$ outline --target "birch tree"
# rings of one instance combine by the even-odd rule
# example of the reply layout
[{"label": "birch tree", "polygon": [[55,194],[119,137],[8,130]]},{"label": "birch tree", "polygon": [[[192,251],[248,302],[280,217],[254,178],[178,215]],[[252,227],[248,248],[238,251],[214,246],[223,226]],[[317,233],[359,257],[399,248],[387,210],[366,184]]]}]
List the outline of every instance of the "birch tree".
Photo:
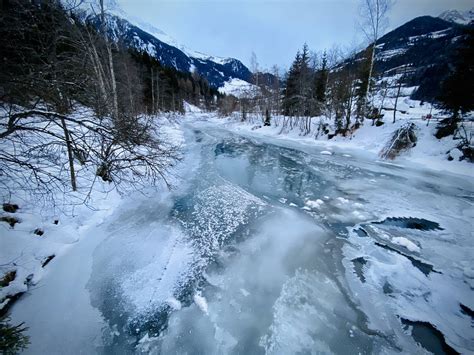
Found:
[{"label": "birch tree", "polygon": [[375,56],[376,54],[376,45],[381,34],[387,25],[387,15],[395,0],[361,0],[361,4],[360,9],[362,22],[361,23],[362,30],[369,42],[370,49],[369,60],[368,82],[363,102],[364,102],[364,114],[366,112],[371,85],[371,80],[373,76]]}]

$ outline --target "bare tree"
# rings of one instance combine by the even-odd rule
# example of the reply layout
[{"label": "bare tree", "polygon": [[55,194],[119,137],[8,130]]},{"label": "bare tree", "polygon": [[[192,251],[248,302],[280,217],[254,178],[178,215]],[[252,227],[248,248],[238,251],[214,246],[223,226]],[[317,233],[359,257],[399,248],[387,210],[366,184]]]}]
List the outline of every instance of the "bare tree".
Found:
[{"label": "bare tree", "polygon": [[101,21],[101,32],[105,40],[108,58],[108,62],[110,74],[111,89],[113,102],[113,116],[116,120],[118,117],[118,104],[117,89],[115,73],[114,66],[112,51],[112,45],[110,42],[106,33],[106,21],[104,8],[104,4],[103,0],[98,0],[100,1]]},{"label": "bare tree", "polygon": [[368,82],[364,99],[364,110],[366,108],[371,87],[371,80],[373,75],[373,71],[376,51],[376,45],[381,33],[387,27],[387,16],[389,11],[393,4],[393,0],[361,0],[360,12],[362,21],[361,26],[364,33],[369,43],[370,49],[370,53],[368,77]]},{"label": "bare tree", "polygon": [[254,51],[252,51],[250,59],[251,70],[253,75],[253,80],[256,86],[259,86],[259,65],[257,57]]},{"label": "bare tree", "polygon": [[280,81],[281,83],[280,75],[280,71],[277,65],[272,66],[272,73],[274,77],[272,88],[271,88],[273,93],[271,106],[274,113],[275,114],[279,114],[281,109],[281,92]]},{"label": "bare tree", "polygon": [[406,74],[408,65],[404,65],[403,73],[399,79],[398,80],[397,91],[394,104],[393,123],[395,123],[396,119],[396,117],[398,101],[400,94],[403,80],[405,79]]}]

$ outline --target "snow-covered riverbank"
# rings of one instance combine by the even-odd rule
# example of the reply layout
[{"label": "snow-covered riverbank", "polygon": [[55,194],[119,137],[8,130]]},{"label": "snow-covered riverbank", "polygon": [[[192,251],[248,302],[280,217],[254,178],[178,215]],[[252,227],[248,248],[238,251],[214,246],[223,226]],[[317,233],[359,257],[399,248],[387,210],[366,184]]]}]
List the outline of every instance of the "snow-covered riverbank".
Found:
[{"label": "snow-covered riverbank", "polygon": [[[474,176],[474,164],[467,161],[458,161],[462,154],[456,147],[459,142],[451,136],[439,140],[434,137],[437,122],[432,120],[430,123],[422,118],[419,112],[411,118],[402,118],[393,123],[389,120],[383,125],[379,127],[373,126],[369,120],[351,135],[346,137],[338,136],[328,139],[327,135],[315,136],[319,122],[318,118],[313,118],[313,133],[304,136],[298,127],[282,132],[281,122],[283,118],[279,117],[274,118],[271,126],[265,127],[261,118],[256,117],[245,122],[241,122],[240,116],[228,117],[220,117],[214,114],[204,114],[191,107],[186,119],[197,120],[205,120],[220,125],[236,133],[250,137],[265,137],[294,143],[295,148],[299,144],[303,146],[316,146],[322,148],[330,153],[334,150],[352,152],[372,160],[381,160],[380,153],[392,136],[394,132],[408,122],[414,123],[417,127],[417,145],[393,161],[387,161],[399,165],[414,164],[427,169],[469,176]],[[474,121],[464,123],[468,131],[474,131]],[[453,160],[448,160],[450,155]]]},{"label": "snow-covered riverbank", "polygon": [[[101,225],[105,219],[118,211],[132,201],[139,201],[141,194],[158,194],[154,189],[145,189],[125,203],[123,198],[111,184],[96,179],[93,187],[89,190],[90,181],[95,179],[93,169],[83,169],[78,177],[78,191],[63,195],[62,191],[57,191],[46,197],[42,194],[39,199],[25,187],[25,191],[17,190],[8,202],[16,205],[20,208],[13,213],[2,212],[2,216],[6,216],[16,219],[17,223],[12,227],[6,223],[0,223],[0,275],[14,273],[14,277],[8,284],[0,288],[0,311],[9,307],[17,295],[31,291],[36,288],[43,277],[47,277],[58,262],[84,239],[99,241],[90,234],[95,234],[94,229]],[[162,117],[166,124],[162,128],[161,132],[167,140],[177,145],[184,144],[183,132],[176,121],[171,122]],[[163,184],[158,187],[159,196],[169,194],[167,187]],[[174,184],[179,180],[177,176],[170,175],[170,182]],[[78,273],[83,268],[88,269],[83,265],[76,265]],[[173,173],[179,174],[180,168]],[[128,187],[121,186],[126,192]]]}]

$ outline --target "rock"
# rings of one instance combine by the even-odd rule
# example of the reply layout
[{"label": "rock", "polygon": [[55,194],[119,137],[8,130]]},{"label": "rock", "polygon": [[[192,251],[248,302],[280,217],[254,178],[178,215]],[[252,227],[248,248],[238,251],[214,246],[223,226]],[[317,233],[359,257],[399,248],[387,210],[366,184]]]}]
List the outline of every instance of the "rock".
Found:
[{"label": "rock", "polygon": [[5,222],[9,224],[11,228],[14,228],[15,224],[21,222],[17,218],[9,216],[1,216],[0,219],[0,221]]},{"label": "rock", "polygon": [[416,134],[417,126],[413,123],[407,123],[398,129],[394,132],[391,138],[379,154],[384,159],[394,159],[401,154],[400,153],[416,146],[417,138]]},{"label": "rock", "polygon": [[14,271],[7,272],[0,280],[0,287],[5,287],[7,286],[15,279],[16,275],[16,270],[12,270]]},{"label": "rock", "polygon": [[472,163],[473,161],[474,163],[474,147],[469,145],[466,145],[461,148],[463,155],[460,159],[461,160],[466,160]]},{"label": "rock", "polygon": [[[453,148],[449,153],[448,160],[454,160],[458,161],[462,159],[463,155],[463,152],[457,148]],[[449,159],[450,156],[453,159]]]},{"label": "rock", "polygon": [[436,127],[437,131],[436,130],[435,136],[438,140],[443,138],[454,134],[458,127],[458,121],[460,121],[456,118],[453,118],[449,117],[451,118],[446,118],[441,121],[440,121]]},{"label": "rock", "polygon": [[16,204],[4,203],[3,206],[3,210],[6,212],[11,213],[15,213],[19,208],[20,207]]},{"label": "rock", "polygon": [[44,268],[55,256],[54,254],[52,255],[51,255],[45,258],[45,259],[42,263],[42,267]]}]

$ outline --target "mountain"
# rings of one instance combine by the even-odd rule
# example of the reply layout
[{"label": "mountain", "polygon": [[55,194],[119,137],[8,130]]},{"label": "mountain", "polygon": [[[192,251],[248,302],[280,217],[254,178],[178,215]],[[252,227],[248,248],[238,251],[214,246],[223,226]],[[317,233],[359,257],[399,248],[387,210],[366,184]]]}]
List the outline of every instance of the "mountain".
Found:
[{"label": "mountain", "polygon": [[[151,34],[132,24],[128,21],[115,15],[106,15],[106,26],[109,38],[111,38],[121,45],[130,48],[143,52],[147,52],[150,56],[155,57],[162,65],[174,68],[183,72],[196,72],[208,80],[209,84],[214,87],[222,87],[226,81],[236,78],[246,81],[250,81],[252,74],[247,67],[238,60],[233,58],[219,58],[202,55],[199,57],[192,56],[180,49],[174,46],[160,40]],[[99,26],[99,16],[88,19]]]},{"label": "mountain", "polygon": [[[379,39],[376,44],[376,51],[375,72],[381,77],[392,77],[397,74],[403,74],[407,65],[404,84],[409,87],[418,87],[411,95],[413,99],[433,101],[440,95],[440,84],[448,75],[450,68],[448,63],[452,63],[454,57],[462,45],[461,37],[465,35],[465,29],[474,27],[470,25],[463,25],[453,21],[448,21],[439,17],[423,16],[414,19],[386,34]],[[347,61],[344,65],[353,65],[363,58],[365,51],[361,51],[353,58]]]},{"label": "mountain", "polygon": [[446,21],[460,24],[464,25],[468,25],[474,21],[474,8],[471,9],[463,12],[456,10],[449,10],[444,12],[439,15],[439,19],[440,18]]},{"label": "mountain", "polygon": [[[207,80],[213,88],[223,87],[225,83],[234,79],[239,79],[247,82],[251,81],[252,73],[242,62],[234,58],[224,58],[212,56],[191,50],[180,44],[164,32],[125,13],[114,0],[105,0],[106,16],[106,28],[108,36],[117,43],[125,47],[146,53],[160,61],[162,65],[174,68],[183,72],[196,72]],[[84,1],[79,8],[79,17],[99,27],[100,22],[99,10],[96,1]]]}]

